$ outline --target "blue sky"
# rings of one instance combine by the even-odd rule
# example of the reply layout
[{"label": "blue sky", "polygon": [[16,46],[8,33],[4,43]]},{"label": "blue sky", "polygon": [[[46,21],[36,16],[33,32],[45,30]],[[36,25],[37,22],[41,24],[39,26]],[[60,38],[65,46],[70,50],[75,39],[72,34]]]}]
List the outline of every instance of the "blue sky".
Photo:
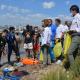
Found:
[{"label": "blue sky", "polygon": [[39,25],[41,24],[41,20],[45,18],[50,18],[54,19],[56,17],[60,17],[64,19],[66,18],[67,19],[71,18],[69,17],[70,15],[69,9],[71,5],[76,4],[80,7],[80,0],[0,0],[0,25],[6,25],[6,24],[10,25],[8,24],[13,25],[18,25],[22,24],[20,25],[30,24]]}]

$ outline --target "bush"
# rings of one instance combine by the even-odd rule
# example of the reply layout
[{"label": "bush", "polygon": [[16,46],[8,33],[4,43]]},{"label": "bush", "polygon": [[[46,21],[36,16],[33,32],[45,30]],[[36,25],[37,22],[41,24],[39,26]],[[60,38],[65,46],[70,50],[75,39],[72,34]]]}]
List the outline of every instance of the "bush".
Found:
[{"label": "bush", "polygon": [[[40,80],[80,80],[80,57],[78,56],[75,61],[71,66],[69,70],[70,71],[67,71],[63,68],[60,66],[55,65],[54,67],[50,68],[48,68],[48,72],[47,70],[43,76],[42,76]],[[56,66],[56,67],[55,68],[55,66]]]},{"label": "bush", "polygon": [[66,70],[64,68],[58,67],[57,68],[55,71],[54,68],[49,70],[46,74],[45,73],[41,79],[42,80],[73,80],[73,76],[70,72],[66,72]]},{"label": "bush", "polygon": [[72,70],[72,72],[75,77],[79,77],[80,75],[80,56],[78,56],[75,60],[75,62],[71,65],[70,70],[71,72]]}]

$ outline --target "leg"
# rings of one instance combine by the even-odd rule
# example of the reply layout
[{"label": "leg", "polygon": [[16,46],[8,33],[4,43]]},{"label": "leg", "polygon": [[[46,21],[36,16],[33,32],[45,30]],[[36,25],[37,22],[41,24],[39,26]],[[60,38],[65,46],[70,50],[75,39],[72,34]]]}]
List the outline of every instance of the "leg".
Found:
[{"label": "leg", "polygon": [[26,57],[28,57],[28,49],[26,49]]},{"label": "leg", "polygon": [[50,52],[48,52],[50,55],[51,61],[52,63],[55,59],[55,57],[53,52],[53,48],[50,47],[48,51]]},{"label": "leg", "polygon": [[53,51],[54,45],[54,41],[52,41],[51,48],[50,46],[48,51],[50,51],[48,53],[50,54],[51,62],[53,63],[55,59],[55,56]]},{"label": "leg", "polygon": [[1,65],[1,61],[2,51],[0,47],[0,49],[0,67]]},{"label": "leg", "polygon": [[30,58],[30,50],[28,48],[28,58]]},{"label": "leg", "polygon": [[8,63],[11,63],[10,59],[12,52],[12,46],[8,45]]},{"label": "leg", "polygon": [[80,56],[80,45],[79,43],[78,52],[78,56]]},{"label": "leg", "polygon": [[36,59],[35,58],[37,57],[34,58],[34,54],[32,49],[30,49],[30,57]]},{"label": "leg", "polygon": [[74,37],[73,36],[71,45],[68,51],[68,58],[71,65],[74,61],[74,57],[73,54],[76,56],[74,53],[78,47],[78,38],[76,37]]},{"label": "leg", "polygon": [[43,61],[44,59],[43,64],[48,64],[48,50],[46,49],[48,49],[46,45],[42,47],[43,59]]},{"label": "leg", "polygon": [[20,60],[20,55],[19,51],[18,44],[15,46],[13,46],[13,49],[16,55],[17,62],[21,61]]}]

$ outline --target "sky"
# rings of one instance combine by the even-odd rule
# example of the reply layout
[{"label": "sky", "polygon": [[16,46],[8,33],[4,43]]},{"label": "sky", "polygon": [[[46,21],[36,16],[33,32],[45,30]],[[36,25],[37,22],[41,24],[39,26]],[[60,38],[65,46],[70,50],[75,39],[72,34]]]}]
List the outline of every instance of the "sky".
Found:
[{"label": "sky", "polygon": [[28,24],[35,25],[41,25],[41,20],[45,19],[43,18],[47,18],[56,19],[54,18],[59,17],[63,19],[64,19],[68,20],[66,19],[71,19],[70,17],[71,15],[69,9],[71,5],[75,4],[79,6],[80,8],[80,0],[0,0],[0,25],[24,25]]}]

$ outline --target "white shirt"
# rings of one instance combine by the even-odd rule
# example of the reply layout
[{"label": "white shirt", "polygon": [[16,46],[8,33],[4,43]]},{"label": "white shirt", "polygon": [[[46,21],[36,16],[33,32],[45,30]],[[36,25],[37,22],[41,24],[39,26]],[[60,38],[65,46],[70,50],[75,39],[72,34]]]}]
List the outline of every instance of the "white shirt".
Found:
[{"label": "white shirt", "polygon": [[52,35],[51,30],[49,27],[47,27],[43,29],[45,30],[42,32],[41,38],[42,42],[42,45],[49,43],[50,43],[51,39],[51,33]]},{"label": "white shirt", "polygon": [[63,32],[67,32],[69,30],[67,25],[64,25]]},{"label": "white shirt", "polygon": [[60,24],[57,28],[56,33],[56,38],[61,38],[62,35],[64,31],[64,25]]},{"label": "white shirt", "polygon": [[80,14],[78,12],[74,17],[72,23],[72,24],[70,28],[70,30],[74,30],[78,32],[80,32]]}]

